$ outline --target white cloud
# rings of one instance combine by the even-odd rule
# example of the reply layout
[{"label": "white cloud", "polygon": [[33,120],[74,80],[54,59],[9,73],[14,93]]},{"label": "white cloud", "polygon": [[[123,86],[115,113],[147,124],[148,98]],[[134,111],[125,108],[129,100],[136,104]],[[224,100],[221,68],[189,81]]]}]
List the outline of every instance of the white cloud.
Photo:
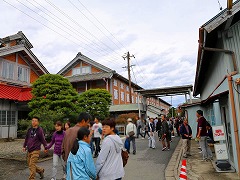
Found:
[{"label": "white cloud", "polygon": [[[103,1],[91,0],[93,1],[85,0],[81,1],[104,25],[117,39],[113,38],[86,10],[77,0],[70,0],[75,4],[76,8],[67,1],[61,1],[55,0],[51,2],[67,14],[63,15],[47,3],[47,0],[21,0],[24,5],[15,0],[7,1],[39,21],[37,22],[31,18],[15,9],[3,1],[0,2],[0,12],[5,15],[0,17],[1,27],[0,37],[4,37],[15,33],[20,30],[24,32],[34,46],[33,51],[51,73],[56,73],[80,52],[127,77],[127,71],[121,68],[127,64],[121,56],[127,51],[136,55],[137,61],[132,58],[132,64],[135,64],[134,70],[137,81],[143,88],[153,88],[178,85],[193,84],[194,80],[198,43],[198,28],[204,23],[218,13],[219,9],[217,1],[201,0],[193,0],[177,1],[173,0],[165,1],[154,0],[150,1],[142,0],[134,0],[130,1],[126,0],[119,1],[107,0]],[[173,97],[174,106],[185,100],[181,97]],[[219,0],[223,7],[226,7],[226,0]],[[41,15],[41,17],[24,6],[28,6]],[[84,16],[85,14],[93,22],[89,22]],[[124,44],[124,49],[118,41]],[[97,29],[93,23],[98,25]],[[72,20],[65,16],[68,15]]]}]

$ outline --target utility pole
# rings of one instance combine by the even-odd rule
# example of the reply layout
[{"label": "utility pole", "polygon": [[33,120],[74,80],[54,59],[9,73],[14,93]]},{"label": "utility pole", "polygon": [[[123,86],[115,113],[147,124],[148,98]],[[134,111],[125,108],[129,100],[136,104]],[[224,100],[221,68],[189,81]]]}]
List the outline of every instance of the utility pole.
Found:
[{"label": "utility pole", "polygon": [[132,57],[136,58],[135,57],[134,55],[130,55],[129,51],[128,53],[127,51],[126,55],[123,56],[124,60],[127,59],[127,67],[123,67],[123,68],[127,68],[128,72],[129,87],[129,95],[130,105],[132,102],[132,89],[131,86],[132,88],[131,83],[131,69],[132,65],[130,65],[130,58]]}]

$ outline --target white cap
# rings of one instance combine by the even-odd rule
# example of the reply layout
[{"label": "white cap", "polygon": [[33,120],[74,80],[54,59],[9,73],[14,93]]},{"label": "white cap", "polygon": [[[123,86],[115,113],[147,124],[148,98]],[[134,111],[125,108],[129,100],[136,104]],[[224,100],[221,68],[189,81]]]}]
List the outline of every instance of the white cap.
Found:
[{"label": "white cap", "polygon": [[130,118],[127,119],[128,122],[132,122],[132,119]]}]

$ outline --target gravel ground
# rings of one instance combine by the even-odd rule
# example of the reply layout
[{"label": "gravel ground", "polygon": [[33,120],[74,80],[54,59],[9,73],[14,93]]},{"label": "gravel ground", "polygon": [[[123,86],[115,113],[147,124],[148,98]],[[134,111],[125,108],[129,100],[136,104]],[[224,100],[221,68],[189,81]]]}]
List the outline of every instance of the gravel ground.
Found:
[{"label": "gravel ground", "polygon": [[[24,139],[15,139],[14,141],[8,142],[0,141],[0,159],[8,159],[20,161],[26,161],[26,152],[24,152],[23,153],[22,148],[24,141]],[[41,160],[50,156],[52,156],[52,150],[49,150],[47,155],[41,151],[40,156],[40,160]]]}]

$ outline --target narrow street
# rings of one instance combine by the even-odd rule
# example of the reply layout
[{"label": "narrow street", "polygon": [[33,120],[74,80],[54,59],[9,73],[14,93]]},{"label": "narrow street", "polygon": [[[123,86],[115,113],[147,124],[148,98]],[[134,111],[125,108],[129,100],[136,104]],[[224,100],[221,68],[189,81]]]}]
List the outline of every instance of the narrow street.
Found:
[{"label": "narrow street", "polygon": [[[174,151],[179,140],[179,138],[175,137],[172,142],[170,151],[166,151],[162,152],[161,149],[161,145],[158,140],[156,149],[148,149],[148,140],[136,139],[137,150],[137,155],[130,154],[130,157],[128,163],[125,168],[125,175],[124,180],[163,180],[165,179],[164,175],[164,171]],[[5,165],[0,167],[0,172],[6,172],[4,173],[0,173],[0,180],[24,180],[28,179],[29,170],[26,168],[24,168],[26,164],[13,161],[0,160],[0,163]],[[38,164],[40,166],[45,168],[45,179],[51,179],[52,164],[52,160],[49,160]],[[62,172],[59,166],[58,174],[57,178],[60,179],[62,178]],[[14,168],[17,171],[9,171]],[[40,179],[39,178],[38,174],[36,179]]]}]

